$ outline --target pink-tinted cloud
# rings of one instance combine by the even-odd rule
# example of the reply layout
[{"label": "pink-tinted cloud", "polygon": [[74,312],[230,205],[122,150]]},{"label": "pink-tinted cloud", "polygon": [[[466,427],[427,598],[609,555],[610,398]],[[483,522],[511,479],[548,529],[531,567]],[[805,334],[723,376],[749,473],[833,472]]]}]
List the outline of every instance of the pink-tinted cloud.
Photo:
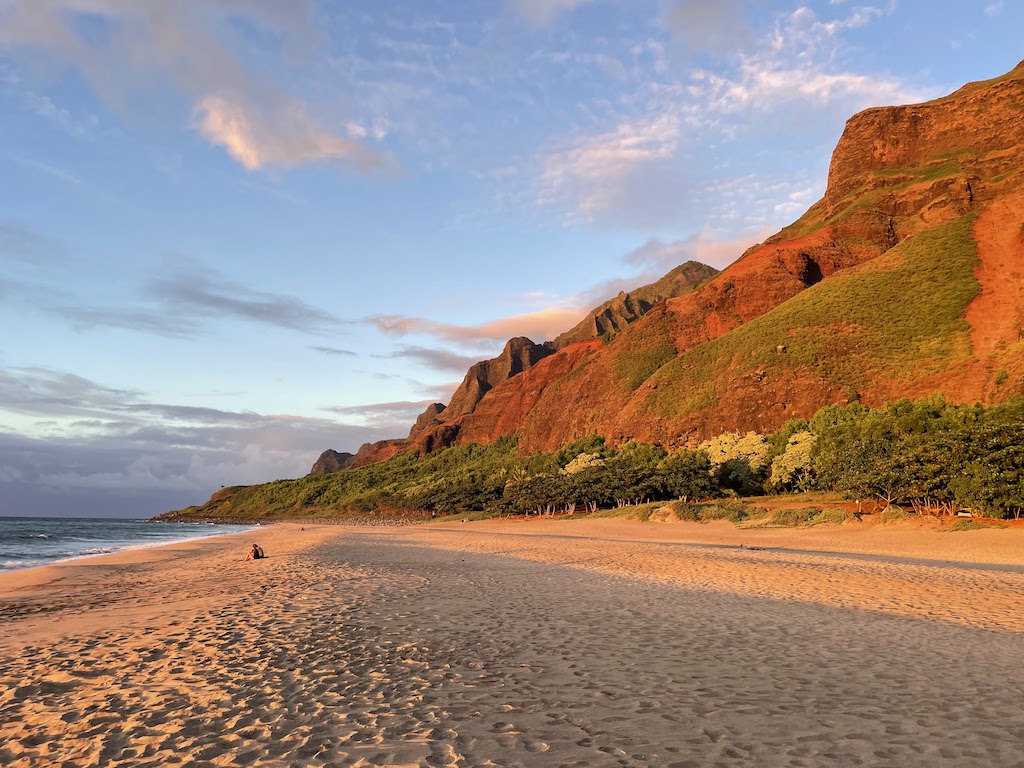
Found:
[{"label": "pink-tinted cloud", "polygon": [[398,315],[378,315],[367,319],[385,334],[397,336],[414,335],[425,335],[459,344],[475,344],[493,342],[503,342],[516,336],[525,336],[536,342],[552,339],[577,323],[585,316],[588,310],[580,306],[564,306],[549,308],[499,319],[476,325],[467,326],[443,323],[423,318]]},{"label": "pink-tinted cloud", "polygon": [[645,267],[657,273],[662,274],[687,261],[696,261],[721,270],[740,257],[747,248],[763,240],[772,233],[772,229],[764,229],[736,239],[722,240],[707,231],[701,231],[688,238],[667,243],[654,237],[625,256],[625,261],[630,264]]},{"label": "pink-tinted cloud", "polygon": [[224,148],[233,159],[250,171],[270,167],[287,168],[315,163],[337,163],[361,173],[390,167],[391,159],[343,130],[332,130],[299,99],[285,92],[264,75],[256,76],[231,46],[229,28],[240,19],[281,41],[282,62],[291,63],[316,46],[319,35],[311,19],[310,1],[274,2],[270,0],[205,0],[201,2],[138,2],[134,0],[40,0],[1,4],[0,47],[14,54],[43,52],[49,58],[76,69],[108,104],[118,109],[152,103],[152,96],[168,85],[188,103],[193,126],[210,143]]}]

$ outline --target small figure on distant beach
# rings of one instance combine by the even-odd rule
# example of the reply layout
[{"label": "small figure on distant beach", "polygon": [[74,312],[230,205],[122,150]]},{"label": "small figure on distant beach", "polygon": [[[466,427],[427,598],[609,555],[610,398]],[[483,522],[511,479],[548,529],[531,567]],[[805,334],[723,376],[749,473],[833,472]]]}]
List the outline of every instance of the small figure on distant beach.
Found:
[{"label": "small figure on distant beach", "polygon": [[259,545],[254,543],[251,549],[248,553],[245,559],[246,561],[250,560],[261,559],[266,557],[265,553]]}]

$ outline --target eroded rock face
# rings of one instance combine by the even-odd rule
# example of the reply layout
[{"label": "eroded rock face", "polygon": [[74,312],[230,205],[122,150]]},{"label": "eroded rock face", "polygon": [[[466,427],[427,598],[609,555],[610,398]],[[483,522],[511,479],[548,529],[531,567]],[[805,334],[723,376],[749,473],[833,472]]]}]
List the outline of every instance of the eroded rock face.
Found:
[{"label": "eroded rock face", "polygon": [[417,417],[416,421],[410,431],[409,438],[410,440],[414,439],[419,435],[444,421],[443,415],[446,409],[445,403],[434,403],[429,406]]},{"label": "eroded rock face", "polygon": [[340,471],[346,468],[353,458],[353,454],[346,452],[340,452],[330,449],[328,449],[321,454],[310,470],[309,475],[324,475]]},{"label": "eroded rock face", "polygon": [[838,212],[852,194],[865,194],[871,190],[898,183],[901,169],[911,179],[945,164],[956,165],[963,169],[964,183],[960,191],[968,203],[978,190],[967,188],[969,178],[990,178],[1020,169],[1021,149],[1024,145],[1024,99],[1021,86],[1024,70],[1024,61],[1008,74],[995,80],[968,84],[951,95],[922,104],[869,109],[850,118],[833,155],[824,202],[831,213]]},{"label": "eroded rock face", "polygon": [[588,340],[617,332],[641,317],[655,305],[670,298],[682,296],[689,293],[718,274],[718,270],[695,261],[689,261],[675,268],[655,283],[646,285],[629,292],[623,292],[591,311],[586,318],[573,328],[555,338],[553,345],[555,349],[562,349],[570,344]]},{"label": "eroded rock face", "polygon": [[447,406],[432,404],[418,418],[409,435],[409,440],[414,440],[427,431],[436,426],[472,412],[483,397],[496,386],[528,369],[544,358],[554,353],[556,349],[546,344],[536,344],[525,336],[508,340],[501,354],[496,358],[473,364]]}]

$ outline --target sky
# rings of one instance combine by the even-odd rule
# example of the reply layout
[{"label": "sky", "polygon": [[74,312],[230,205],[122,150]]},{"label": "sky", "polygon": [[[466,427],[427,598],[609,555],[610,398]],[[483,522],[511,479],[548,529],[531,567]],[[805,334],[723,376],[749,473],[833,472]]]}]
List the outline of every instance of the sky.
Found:
[{"label": "sky", "polygon": [[1011,70],[1023,57],[1024,1],[938,2],[921,0],[335,0],[0,0],[0,515],[145,516],[205,501],[219,487],[303,476],[323,449],[354,452],[363,442],[403,436],[427,403],[446,401],[472,362],[496,356],[510,336],[551,340],[608,297],[653,280],[690,258],[721,268],[795,218],[824,193],[830,155],[848,117],[864,107],[922,101]]}]

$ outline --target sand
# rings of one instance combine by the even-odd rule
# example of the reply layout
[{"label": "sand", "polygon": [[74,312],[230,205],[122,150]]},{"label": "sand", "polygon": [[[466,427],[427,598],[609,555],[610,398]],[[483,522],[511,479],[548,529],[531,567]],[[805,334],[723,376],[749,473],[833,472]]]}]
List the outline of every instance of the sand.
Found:
[{"label": "sand", "polygon": [[709,525],[539,520],[398,528],[272,525],[256,537],[271,557],[243,563],[251,533],[0,575],[0,766],[768,766],[1024,766],[1024,610],[1024,532],[830,529],[741,531],[726,523]]}]

